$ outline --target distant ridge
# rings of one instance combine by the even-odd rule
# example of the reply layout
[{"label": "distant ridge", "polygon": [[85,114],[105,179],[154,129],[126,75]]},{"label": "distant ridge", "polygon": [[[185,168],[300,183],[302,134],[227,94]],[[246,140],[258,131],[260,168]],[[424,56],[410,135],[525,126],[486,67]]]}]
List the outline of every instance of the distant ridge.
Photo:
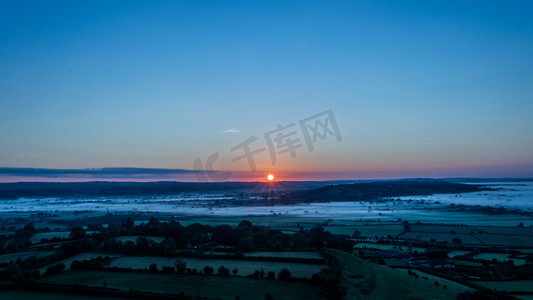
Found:
[{"label": "distant ridge", "polygon": [[153,175],[162,174],[186,173],[195,172],[194,170],[182,169],[147,168],[124,167],[110,168],[96,168],[74,169],[58,169],[36,168],[22,168],[0,167],[0,174],[16,176],[44,176],[51,175],[49,176],[68,175],[114,175],[155,174]]},{"label": "distant ridge", "polygon": [[90,197],[125,196],[149,196],[174,195],[191,192],[202,193],[211,192],[234,193],[278,193],[288,204],[295,201],[308,202],[335,201],[346,201],[376,199],[382,197],[393,197],[409,195],[427,195],[439,193],[460,193],[487,190],[491,189],[478,185],[455,183],[432,179],[428,180],[399,180],[367,182],[360,182],[348,184],[341,184],[334,182],[293,182],[289,181],[277,182],[273,191],[270,182],[213,182],[209,183],[197,182],[182,182],[170,181],[148,182],[110,182],[56,183],[40,182],[0,183],[0,199],[16,199],[22,197]]},{"label": "distant ridge", "polygon": [[454,177],[452,178],[444,178],[441,180],[445,180],[451,182],[522,182],[533,181],[533,177],[517,178],[479,178],[471,177],[473,178],[465,177]]}]

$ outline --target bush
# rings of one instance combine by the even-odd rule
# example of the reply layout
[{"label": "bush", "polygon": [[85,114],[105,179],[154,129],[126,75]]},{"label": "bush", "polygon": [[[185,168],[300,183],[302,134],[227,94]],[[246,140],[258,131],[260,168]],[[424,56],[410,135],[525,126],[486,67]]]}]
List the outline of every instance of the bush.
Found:
[{"label": "bush", "polygon": [[285,268],[281,270],[280,271],[278,274],[278,279],[282,281],[286,281],[292,276],[290,271],[287,269]]},{"label": "bush", "polygon": [[270,280],[274,280],[275,278],[275,273],[270,271],[270,272],[267,273],[266,278],[266,279]]},{"label": "bush", "polygon": [[216,273],[220,276],[229,276],[230,272],[229,269],[223,266],[220,266],[218,269],[218,273]]},{"label": "bush", "polygon": [[75,260],[71,263],[70,268],[72,270],[77,270],[82,269],[83,265],[81,261],[77,260]]},{"label": "bush", "polygon": [[149,270],[150,272],[155,273],[158,271],[157,264],[153,263],[151,265],[150,263]]},{"label": "bush", "polygon": [[45,274],[46,275],[53,275],[61,273],[65,268],[65,265],[62,263],[60,263],[53,266],[50,266],[46,269]]},{"label": "bush", "polygon": [[239,250],[244,252],[249,251],[251,251],[255,249],[255,244],[254,246],[253,238],[250,236],[246,237],[241,238],[238,243]]},{"label": "bush", "polygon": [[179,258],[175,263],[176,267],[176,272],[179,273],[184,273],[187,269],[187,265],[184,259]]},{"label": "bush", "polygon": [[212,275],[214,271],[214,269],[213,268],[209,266],[205,266],[203,270],[204,274],[207,275]]},{"label": "bush", "polygon": [[169,257],[173,256],[177,250],[177,246],[175,240],[172,238],[168,238],[164,245],[164,254]]},{"label": "bush", "polygon": [[170,266],[163,266],[162,269],[162,273],[169,274],[173,274],[175,270],[175,268]]},{"label": "bush", "polygon": [[272,293],[267,293],[264,295],[264,299],[267,300],[272,300],[276,299],[270,294]]}]

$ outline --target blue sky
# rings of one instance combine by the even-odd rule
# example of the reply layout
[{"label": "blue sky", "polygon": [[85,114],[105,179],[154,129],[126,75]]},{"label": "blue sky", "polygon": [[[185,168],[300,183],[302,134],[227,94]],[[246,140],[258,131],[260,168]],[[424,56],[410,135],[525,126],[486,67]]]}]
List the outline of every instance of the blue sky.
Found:
[{"label": "blue sky", "polygon": [[533,19],[533,3],[529,1],[296,1],[255,2],[247,1],[2,1],[0,8],[0,166],[11,167],[72,168],[108,167],[191,168],[197,156],[204,160],[214,152],[220,153],[215,169],[248,172],[245,161],[231,162],[235,155],[229,149],[253,135],[258,137],[257,146],[266,146],[262,135],[279,125],[286,125],[330,109],[334,112],[342,137],[340,142],[330,137],[318,142],[314,153],[300,148],[296,157],[282,156],[273,167],[266,152],[256,157],[259,172],[274,171],[289,177],[294,173],[325,173],[324,178],[444,177],[449,176],[533,176]]}]

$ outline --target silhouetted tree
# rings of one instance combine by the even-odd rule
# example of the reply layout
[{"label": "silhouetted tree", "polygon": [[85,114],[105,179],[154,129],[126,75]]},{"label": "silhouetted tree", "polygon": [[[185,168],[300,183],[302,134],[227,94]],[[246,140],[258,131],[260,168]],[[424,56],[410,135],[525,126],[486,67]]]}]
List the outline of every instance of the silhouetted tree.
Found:
[{"label": "silhouetted tree", "polygon": [[286,281],[292,276],[291,273],[288,269],[284,268],[278,273],[278,279],[282,281]]},{"label": "silhouetted tree", "polygon": [[186,261],[180,258],[175,262],[176,268],[176,272],[179,273],[183,273],[187,270],[187,266]]},{"label": "silhouetted tree", "polygon": [[208,275],[212,275],[214,271],[214,269],[213,268],[209,266],[205,266],[203,270],[204,274]]},{"label": "silhouetted tree", "polygon": [[169,256],[170,257],[174,255],[177,249],[176,243],[174,239],[172,238],[168,238],[164,246],[164,252],[165,256]]},{"label": "silhouetted tree", "polygon": [[253,239],[251,236],[247,236],[240,239],[238,245],[240,251],[251,251],[255,249],[254,242],[253,244]]},{"label": "silhouetted tree", "polygon": [[223,266],[220,266],[218,269],[218,273],[216,273],[220,276],[229,276],[230,272],[229,269]]}]

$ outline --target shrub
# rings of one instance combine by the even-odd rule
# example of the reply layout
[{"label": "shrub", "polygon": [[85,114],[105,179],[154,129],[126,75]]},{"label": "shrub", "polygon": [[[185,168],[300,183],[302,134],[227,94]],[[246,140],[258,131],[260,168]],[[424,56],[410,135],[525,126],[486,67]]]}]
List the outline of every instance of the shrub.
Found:
[{"label": "shrub", "polygon": [[176,272],[179,273],[184,273],[187,269],[187,265],[184,259],[179,258],[175,263],[176,267]]},{"label": "shrub", "polygon": [[271,271],[267,273],[266,279],[270,280],[274,280],[275,278],[275,273]]},{"label": "shrub", "polygon": [[151,272],[156,273],[158,271],[157,264],[153,263],[151,265],[150,263],[149,270]]},{"label": "shrub", "polygon": [[162,273],[169,274],[173,274],[175,270],[175,268],[170,266],[163,266],[162,269]]},{"label": "shrub", "polygon": [[208,275],[212,275],[214,271],[214,269],[213,268],[209,266],[205,266],[203,270],[204,274]]},{"label": "shrub", "polygon": [[267,300],[272,300],[276,299],[270,294],[272,293],[267,293],[264,295],[264,299]]},{"label": "shrub", "polygon": [[229,276],[230,272],[229,269],[223,266],[220,266],[218,269],[218,273],[216,273],[220,276]]},{"label": "shrub", "polygon": [[278,274],[278,279],[282,281],[286,281],[292,276],[290,271],[287,269],[285,268],[281,270],[280,271]]}]

